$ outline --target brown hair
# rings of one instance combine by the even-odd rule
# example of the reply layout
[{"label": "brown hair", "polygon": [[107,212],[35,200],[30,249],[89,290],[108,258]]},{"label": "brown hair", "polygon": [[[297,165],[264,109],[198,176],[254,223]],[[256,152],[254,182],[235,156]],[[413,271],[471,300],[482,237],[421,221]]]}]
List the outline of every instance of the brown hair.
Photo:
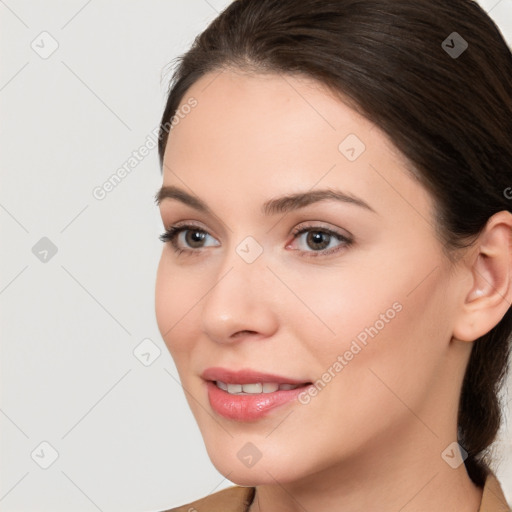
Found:
[{"label": "brown hair", "polygon": [[[254,72],[299,74],[316,79],[349,100],[358,111],[381,128],[411,163],[413,174],[433,196],[436,206],[438,233],[450,255],[476,238],[492,215],[502,210],[511,210],[506,191],[512,184],[512,55],[496,25],[474,0],[235,0],[195,40],[190,50],[178,58],[179,64],[173,74],[159,135],[159,157],[162,166],[171,121],[190,86],[206,73],[231,67]],[[491,331],[474,342],[462,387],[458,415],[459,444],[469,453],[465,463],[470,478],[479,486],[483,485],[491,463],[488,448],[495,439],[501,422],[501,409],[498,395],[508,369],[512,312],[510,308],[499,323]]]}]

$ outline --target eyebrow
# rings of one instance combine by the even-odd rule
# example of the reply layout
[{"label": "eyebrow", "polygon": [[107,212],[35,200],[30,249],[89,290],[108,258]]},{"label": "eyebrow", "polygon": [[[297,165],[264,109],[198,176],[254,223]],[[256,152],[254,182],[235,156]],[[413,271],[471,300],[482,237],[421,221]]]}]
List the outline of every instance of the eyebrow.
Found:
[{"label": "eyebrow", "polygon": [[[271,215],[280,213],[284,213],[305,207],[311,204],[327,200],[333,200],[355,205],[376,213],[374,209],[364,201],[356,196],[345,192],[329,189],[323,189],[321,190],[309,191],[297,193],[276,198],[269,200],[262,205],[262,212],[266,215]],[[206,214],[212,214],[212,212],[205,202],[193,195],[175,186],[162,186],[155,195],[155,201],[158,206],[165,199],[173,199],[181,202],[197,210]]]}]

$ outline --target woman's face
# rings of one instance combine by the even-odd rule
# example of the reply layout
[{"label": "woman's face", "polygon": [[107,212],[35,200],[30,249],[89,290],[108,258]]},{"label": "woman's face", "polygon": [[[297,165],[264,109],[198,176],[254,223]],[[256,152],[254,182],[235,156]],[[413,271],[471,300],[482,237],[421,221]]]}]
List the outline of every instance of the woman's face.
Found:
[{"label": "woman's face", "polygon": [[[468,344],[451,339],[456,300],[460,299],[460,276],[450,266],[434,233],[433,202],[423,187],[406,172],[405,163],[383,132],[312,80],[284,75],[250,75],[227,70],[208,74],[193,85],[183,99],[168,140],[164,160],[163,187],[175,187],[161,196],[160,209],[165,228],[188,226],[163,246],[156,282],[156,311],[158,326],[174,360],[189,403],[215,467],[232,481],[244,485],[293,481],[347,463],[352,475],[373,463],[385,463],[391,453],[399,463],[412,463],[402,454],[405,444],[424,456],[426,448],[434,450],[440,461],[441,451],[456,437],[456,407]],[[268,373],[277,377],[246,376],[245,383],[268,384],[244,389],[257,395],[232,395],[206,380],[230,380],[227,376],[203,373],[210,368]],[[312,384],[297,390],[271,391],[279,379]]]}]

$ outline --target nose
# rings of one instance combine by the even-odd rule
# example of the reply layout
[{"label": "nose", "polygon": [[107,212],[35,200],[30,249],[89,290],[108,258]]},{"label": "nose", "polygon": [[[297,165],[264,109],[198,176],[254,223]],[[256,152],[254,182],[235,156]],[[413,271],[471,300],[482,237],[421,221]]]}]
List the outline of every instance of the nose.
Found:
[{"label": "nose", "polygon": [[215,281],[202,302],[201,320],[203,332],[211,339],[219,343],[230,343],[251,337],[271,337],[278,329],[277,305],[273,296],[272,275],[266,267],[263,257],[252,263],[246,263],[233,251],[232,256],[226,258],[216,277]]}]

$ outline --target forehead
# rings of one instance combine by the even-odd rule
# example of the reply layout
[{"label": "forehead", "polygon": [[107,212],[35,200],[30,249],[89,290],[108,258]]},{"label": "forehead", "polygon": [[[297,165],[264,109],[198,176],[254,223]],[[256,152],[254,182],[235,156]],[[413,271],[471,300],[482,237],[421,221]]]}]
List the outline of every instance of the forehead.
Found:
[{"label": "forehead", "polygon": [[[164,184],[190,184],[196,194],[225,199],[227,193],[265,198],[272,194],[289,193],[318,185],[340,187],[363,197],[372,198],[386,208],[396,209],[397,193],[421,195],[426,207],[429,201],[425,191],[406,172],[407,160],[394,146],[385,133],[322,84],[308,77],[279,74],[253,74],[230,69],[208,73],[192,85],[185,94],[178,109],[179,122],[171,129],[164,157]],[[192,100],[196,103],[193,108],[182,108]]]},{"label": "forehead", "polygon": [[[266,74],[249,73],[231,69],[227,69],[209,73],[202,77],[191,86],[182,99],[177,111],[180,118],[179,126],[175,126],[171,131],[169,139],[187,135],[194,131],[197,136],[205,136],[212,141],[227,134],[232,138],[242,139],[249,134],[254,142],[264,142],[267,138],[271,140],[279,133],[283,136],[314,134],[327,131],[336,131],[343,127],[362,128],[360,124],[365,124],[367,128],[374,125],[355,112],[339,99],[322,84],[308,77],[272,73]],[[193,97],[197,106],[186,115],[180,112]]]},{"label": "forehead", "polygon": [[407,161],[390,140],[375,124],[358,113],[354,102],[340,91],[334,92],[325,85],[310,77],[298,74],[292,75],[281,73],[256,73],[230,68],[210,72],[200,78],[186,91],[175,114],[168,142],[172,146],[192,140],[196,144],[199,139],[204,147],[210,142],[220,148],[236,140],[238,144],[245,142],[244,148],[249,156],[252,149],[274,147],[279,143],[284,150],[287,142],[323,138],[335,155],[339,152],[338,143],[343,134],[354,133],[362,138],[364,132],[373,132],[377,135],[372,137],[372,144],[380,146],[406,166]]}]

